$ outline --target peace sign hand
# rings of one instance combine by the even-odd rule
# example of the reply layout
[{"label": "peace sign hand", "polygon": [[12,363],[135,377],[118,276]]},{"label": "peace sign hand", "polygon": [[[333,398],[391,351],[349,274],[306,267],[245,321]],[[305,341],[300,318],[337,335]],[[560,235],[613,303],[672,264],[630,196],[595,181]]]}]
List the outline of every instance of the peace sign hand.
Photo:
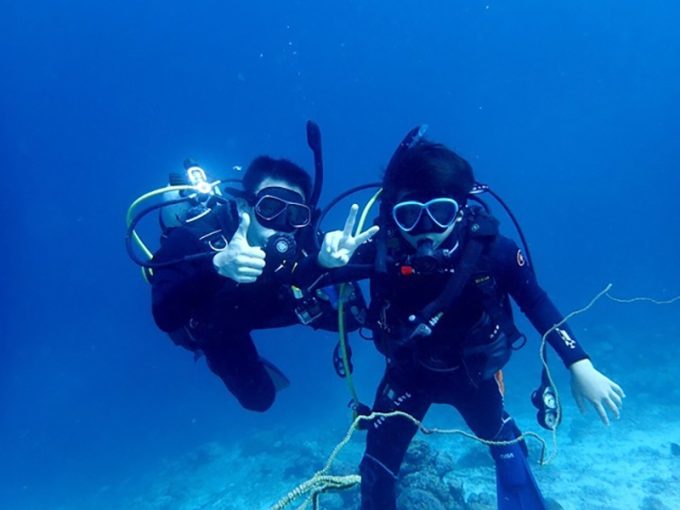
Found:
[{"label": "peace sign hand", "polygon": [[341,267],[347,264],[358,247],[372,238],[379,230],[379,226],[373,226],[363,232],[353,235],[357,214],[359,208],[357,204],[353,204],[351,208],[344,227],[343,231],[337,230],[326,233],[318,257],[318,264],[328,269]]}]

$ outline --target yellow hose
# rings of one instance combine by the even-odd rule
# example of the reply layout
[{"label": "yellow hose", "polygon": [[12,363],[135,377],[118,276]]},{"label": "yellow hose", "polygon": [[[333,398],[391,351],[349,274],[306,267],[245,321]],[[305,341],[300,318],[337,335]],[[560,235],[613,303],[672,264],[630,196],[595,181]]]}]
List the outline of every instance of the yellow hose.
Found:
[{"label": "yellow hose", "polygon": [[[338,328],[341,357],[347,383],[352,399],[355,404],[359,404],[358,396],[352,378],[349,361],[346,337],[344,315],[344,307],[346,288],[346,284],[340,284],[338,291],[339,295],[338,306]],[[363,209],[355,230],[357,236],[362,231],[368,215],[373,206],[382,192],[382,187],[369,199]],[[353,416],[356,420],[357,414],[356,409],[353,409]]]},{"label": "yellow hose", "polygon": [[[126,220],[126,226],[129,228],[134,218],[135,209],[148,200],[166,193],[176,191],[190,191],[199,192],[195,185],[170,185],[165,187],[157,189],[142,195],[132,202],[127,211]],[[149,249],[134,229],[130,235],[134,242],[150,261],[153,256],[153,252]],[[210,183],[210,190],[214,189],[216,194],[221,195],[219,188],[217,186],[222,182],[218,180]],[[149,268],[141,268],[144,279],[148,282],[148,277],[153,271]]]}]

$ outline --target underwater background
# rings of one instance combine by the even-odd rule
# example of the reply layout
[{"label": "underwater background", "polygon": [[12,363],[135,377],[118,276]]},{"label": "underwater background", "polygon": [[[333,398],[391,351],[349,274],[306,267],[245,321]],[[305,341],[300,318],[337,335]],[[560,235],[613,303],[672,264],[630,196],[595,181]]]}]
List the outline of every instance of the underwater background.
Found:
[{"label": "underwater background", "polygon": [[[394,148],[411,127],[427,122],[430,138],[448,144],[471,162],[480,181],[489,184],[510,204],[528,239],[540,281],[564,313],[581,308],[611,282],[613,297],[669,300],[680,293],[680,30],[680,3],[671,1],[358,1],[179,1],[112,2],[5,0],[0,4],[0,152],[5,183],[0,336],[0,509],[169,508],[266,508],[317,471],[349,426],[348,392],[330,364],[336,335],[297,327],[254,333],[259,350],[285,372],[293,383],[265,415],[243,411],[204,363],[176,346],[152,324],[149,288],[124,251],[125,210],[136,197],[160,186],[190,156],[214,176],[238,177],[232,168],[263,154],[289,158],[312,170],[312,157],[305,140],[305,122],[312,118],[322,128],[326,169],[322,204],[352,185],[378,180]],[[566,405],[558,455],[546,471],[534,467],[544,493],[566,509],[680,509],[680,395],[677,358],[680,354],[680,304],[617,303],[604,297],[570,323],[599,368],[623,386],[628,396],[621,420],[605,429],[592,412],[581,418],[571,399],[563,366],[552,363]],[[507,407],[524,429],[539,430],[528,395],[539,383],[538,335],[521,319],[530,342],[507,366]],[[482,493],[493,493],[493,471],[482,447],[459,439],[436,438],[427,444],[450,455],[466,490],[484,504]],[[369,343],[352,334],[358,392],[371,403],[383,362]],[[444,428],[463,426],[454,411],[436,407],[425,422]],[[356,471],[364,437],[358,434],[343,465]],[[348,508],[357,502],[356,489],[340,503],[328,496],[328,508]],[[343,202],[324,226],[339,227],[350,202]],[[495,205],[505,234],[516,235],[510,220]],[[158,232],[152,219],[143,228],[154,247]]]}]

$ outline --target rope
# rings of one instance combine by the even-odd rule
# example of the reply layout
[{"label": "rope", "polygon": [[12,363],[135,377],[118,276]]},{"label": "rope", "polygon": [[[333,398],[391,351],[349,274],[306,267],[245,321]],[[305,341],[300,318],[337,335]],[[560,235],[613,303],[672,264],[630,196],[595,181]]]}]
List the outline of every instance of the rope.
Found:
[{"label": "rope", "polygon": [[299,485],[268,510],[282,510],[294,501],[308,493],[311,493],[308,498],[297,510],[302,510],[315,499],[318,506],[318,494],[330,490],[340,490],[349,488],[361,482],[360,475],[334,476],[328,474],[338,455],[348,443],[362,421],[371,421],[380,417],[389,418],[402,417],[410,421],[425,434],[443,434],[452,435],[457,434],[489,446],[502,446],[514,444],[528,438],[536,439],[541,445],[541,459],[543,459],[546,446],[546,442],[539,434],[532,432],[527,432],[512,440],[504,441],[487,440],[460,429],[448,429],[430,428],[423,426],[421,422],[409,414],[402,411],[393,411],[389,412],[373,412],[366,416],[360,415],[355,418],[343,438],[332,451],[323,467],[308,480]]},{"label": "rope", "polygon": [[[530,438],[540,443],[541,449],[539,465],[544,466],[552,462],[558,453],[557,432],[561,417],[558,413],[557,426],[551,431],[552,441],[552,449],[547,458],[545,454],[548,449],[546,440],[536,432],[525,432],[513,440],[503,441],[496,441],[483,439],[469,432],[459,429],[428,428],[414,417],[402,411],[386,412],[372,412],[366,416],[361,415],[355,417],[342,440],[335,446],[323,467],[308,480],[299,485],[268,510],[282,510],[299,498],[307,494],[307,499],[295,510],[305,510],[311,504],[313,510],[319,510],[319,494],[332,490],[345,490],[361,482],[360,475],[332,476],[329,472],[338,455],[348,443],[361,421],[371,421],[380,417],[388,418],[401,417],[410,421],[425,435],[436,434],[459,435],[488,446],[501,446],[510,445]],[[555,398],[559,404],[560,397],[545,357],[545,345],[550,334],[569,320],[589,310],[604,296],[616,302],[624,303],[645,302],[651,302],[655,304],[670,304],[680,300],[680,296],[667,300],[662,301],[644,297],[625,299],[614,298],[609,293],[613,284],[609,284],[601,291],[585,306],[570,313],[543,334],[539,351],[539,355],[550,383],[555,391]],[[558,404],[557,409],[560,414],[562,409]]]},{"label": "rope", "polygon": [[649,302],[658,305],[665,305],[672,304],[680,300],[680,296],[677,296],[670,299],[664,300],[659,300],[647,297],[640,297],[630,298],[624,299],[615,297],[608,293],[607,292],[606,297],[611,300],[618,303],[622,303],[626,304],[638,302]]},{"label": "rope", "polygon": [[299,498],[309,493],[307,500],[300,505],[296,510],[302,510],[307,508],[311,502],[315,510],[318,509],[318,497],[320,493],[332,490],[344,490],[360,483],[361,479],[359,475],[334,476],[328,475],[320,475],[317,473],[314,477],[299,485],[290,492],[274,505],[269,510],[282,510]]}]

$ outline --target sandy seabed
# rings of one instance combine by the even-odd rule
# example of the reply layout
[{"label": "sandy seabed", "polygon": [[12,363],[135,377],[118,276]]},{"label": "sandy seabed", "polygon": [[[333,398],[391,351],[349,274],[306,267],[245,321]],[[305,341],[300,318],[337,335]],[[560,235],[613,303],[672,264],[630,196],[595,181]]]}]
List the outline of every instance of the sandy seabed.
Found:
[{"label": "sandy seabed", "polygon": [[[680,439],[680,408],[658,407],[637,410],[631,404],[622,419],[605,428],[591,416],[570,415],[565,418],[558,436],[558,455],[546,466],[536,465],[540,446],[532,441],[531,450],[535,476],[546,497],[556,502],[565,510],[680,510],[680,453],[672,444]],[[108,487],[99,503],[89,502],[99,507],[133,510],[266,510],[322,467],[336,443],[344,436],[345,431],[336,424],[321,434],[292,434],[282,429],[253,435],[228,448],[216,443],[207,444],[177,459],[163,462],[157,469],[144,474],[134,487]],[[459,491],[464,503],[442,503],[440,507],[450,510],[495,509],[495,484],[492,463],[485,447],[460,436],[421,436],[417,436],[418,455],[412,457],[409,469],[413,481],[422,472],[419,489],[440,495],[443,483]],[[364,435],[357,432],[338,457],[331,472],[335,474],[356,474],[363,447]],[[355,486],[342,494],[323,495],[320,500],[321,509],[358,508],[358,490]],[[422,505],[410,505],[405,510],[437,507],[422,501]],[[301,498],[285,508],[298,509],[305,499]],[[546,435],[548,454],[554,452],[550,436]],[[435,463],[440,465],[439,474],[427,469]],[[529,423],[529,417],[522,417],[519,422]]]}]

